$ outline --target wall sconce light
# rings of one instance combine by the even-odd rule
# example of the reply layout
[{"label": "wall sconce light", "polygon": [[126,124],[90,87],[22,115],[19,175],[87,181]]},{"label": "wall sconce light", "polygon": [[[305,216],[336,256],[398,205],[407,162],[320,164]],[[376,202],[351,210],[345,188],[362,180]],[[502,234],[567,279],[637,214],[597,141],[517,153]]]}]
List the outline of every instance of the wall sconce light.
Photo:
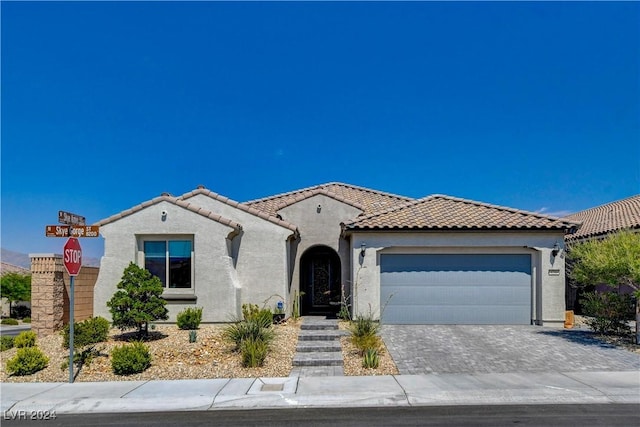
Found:
[{"label": "wall sconce light", "polygon": [[360,254],[363,258],[365,255],[366,249],[366,245],[363,241],[363,243],[361,243],[360,250]]},{"label": "wall sconce light", "polygon": [[317,209],[317,213],[320,213],[321,212],[321,208],[322,208],[320,204],[318,204],[316,211]]},{"label": "wall sconce light", "polygon": [[560,251],[560,247],[557,241],[554,244],[552,251],[551,250],[552,256],[556,257]]},{"label": "wall sconce light", "polygon": [[168,213],[166,210],[163,210],[161,213],[161,220],[164,221],[166,220]]}]

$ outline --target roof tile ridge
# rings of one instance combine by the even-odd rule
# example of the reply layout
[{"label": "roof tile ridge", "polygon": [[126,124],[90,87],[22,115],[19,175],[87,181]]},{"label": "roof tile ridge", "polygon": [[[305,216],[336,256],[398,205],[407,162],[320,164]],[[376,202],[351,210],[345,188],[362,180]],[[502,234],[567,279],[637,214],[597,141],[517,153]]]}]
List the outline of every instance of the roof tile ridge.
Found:
[{"label": "roof tile ridge", "polygon": [[320,185],[315,185],[313,186],[307,187],[282,193],[276,194],[271,196],[267,196],[262,198],[254,199],[243,202],[243,204],[247,205],[262,202],[293,195],[302,192],[315,189],[322,186]]},{"label": "roof tile ridge", "polygon": [[399,205],[395,205],[386,209],[362,216],[348,222],[345,222],[344,225],[348,226],[359,222],[371,219],[391,213],[395,211],[407,208],[421,203],[433,197],[432,195],[418,199],[414,199],[406,202]]},{"label": "roof tile ridge", "polygon": [[274,211],[278,211],[301,201],[307,199],[316,195],[321,194],[336,200],[354,207],[363,211],[365,211],[364,207],[359,203],[348,199],[329,190],[325,188],[314,188],[316,189],[304,191],[300,193],[303,197],[296,197],[292,200],[287,201],[282,203],[275,206]]},{"label": "roof tile ridge", "polygon": [[275,224],[291,230],[292,231],[298,233],[299,231],[297,226],[253,207],[221,195],[208,189],[203,187],[200,187],[190,192],[186,193],[178,198],[182,200],[201,194],[246,212],[259,217]]},{"label": "roof tile ridge", "polygon": [[416,199],[406,196],[404,196],[388,192],[378,190],[361,186],[339,182],[331,182],[320,185],[323,186],[336,185],[358,190],[377,194],[404,200],[411,201]]},{"label": "roof tile ridge", "polygon": [[93,224],[99,226],[104,225],[137,212],[149,206],[154,205],[162,201],[169,201],[175,199],[175,197],[166,195],[163,195],[155,197],[149,200],[145,201],[130,208],[126,209],[99,221]]},{"label": "roof tile ridge", "polygon": [[483,202],[473,200],[469,199],[445,195],[439,194],[435,194],[433,197],[443,198],[458,202],[495,209],[513,213],[521,214],[549,220],[555,222],[563,222],[576,225],[580,225],[581,223],[564,219],[564,217],[558,217],[515,208]]}]

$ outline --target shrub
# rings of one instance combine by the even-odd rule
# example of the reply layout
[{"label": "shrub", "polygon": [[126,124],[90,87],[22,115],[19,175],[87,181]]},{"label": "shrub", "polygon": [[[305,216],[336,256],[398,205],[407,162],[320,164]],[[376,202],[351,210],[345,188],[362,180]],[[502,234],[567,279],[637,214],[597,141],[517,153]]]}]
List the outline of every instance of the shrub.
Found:
[{"label": "shrub", "polygon": [[[79,348],[106,341],[108,336],[110,325],[107,319],[98,316],[80,322],[74,323],[74,346]],[[63,330],[63,344],[64,348],[69,348],[69,337],[70,327],[68,323]]]},{"label": "shrub", "polygon": [[1,336],[0,339],[0,347],[1,351],[9,350],[10,349],[14,347],[14,337],[10,336]]},{"label": "shrub", "polygon": [[148,322],[168,319],[168,311],[166,307],[166,302],[161,296],[163,292],[163,286],[159,278],[153,275],[147,270],[141,268],[131,262],[124,271],[122,279],[117,286],[118,290],[107,303],[113,318],[113,325],[123,330],[137,327],[139,336],[148,336]]},{"label": "shrub", "polygon": [[586,321],[588,325],[594,332],[605,334],[624,335],[630,331],[627,321],[633,314],[633,298],[629,295],[623,295],[611,291],[607,292],[593,292],[585,293],[583,298],[580,302],[584,313],[588,316],[594,316]]},{"label": "shrub", "polygon": [[141,342],[135,342],[131,344],[126,344],[122,346],[114,348],[111,353],[113,372],[118,375],[129,375],[144,372],[151,364],[151,355],[148,346]]},{"label": "shrub", "polygon": [[29,375],[44,369],[49,364],[49,359],[38,347],[26,347],[18,349],[17,353],[15,357],[7,361],[6,366],[7,371],[9,374],[18,376]]},{"label": "shrub", "polygon": [[242,365],[245,367],[259,367],[263,366],[265,360],[269,349],[269,344],[261,339],[256,339],[250,338],[243,341],[240,348],[242,359]]},{"label": "shrub", "polygon": [[19,324],[19,323],[16,319],[10,318],[4,318],[0,323],[3,325],[12,325],[14,326]]},{"label": "shrub", "polygon": [[188,308],[177,314],[177,326],[181,329],[185,330],[189,330],[198,329],[202,319],[202,308]]},{"label": "shrub", "polygon": [[247,321],[242,321],[231,324],[226,327],[224,331],[224,336],[235,344],[235,349],[237,350],[241,349],[242,342],[250,339],[255,341],[260,340],[266,343],[270,343],[274,336],[273,330],[269,327],[264,327],[260,321],[252,320]]},{"label": "shrub", "polygon": [[31,323],[31,317],[26,317],[22,319],[23,323]]},{"label": "shrub", "polygon": [[195,330],[190,330],[189,333],[189,343],[195,343],[197,340],[197,331]]},{"label": "shrub", "polygon": [[379,358],[378,351],[375,349],[369,348],[371,349],[367,349],[364,353],[363,362],[363,367],[366,368],[370,369],[374,369],[378,368],[379,364]]},{"label": "shrub", "polygon": [[351,341],[356,348],[358,349],[360,354],[363,355],[365,354],[367,350],[379,350],[381,346],[381,340],[379,336],[375,335],[369,335],[359,336],[351,335]]},{"label": "shrub", "polygon": [[20,348],[34,347],[36,342],[36,333],[32,331],[24,331],[15,337],[14,343],[15,347]]},{"label": "shrub", "polygon": [[253,304],[242,304],[243,319],[246,321],[255,321],[263,327],[268,327],[272,324],[273,320],[273,315],[270,309],[266,308],[260,309],[257,305]]},{"label": "shrub", "polygon": [[377,334],[379,330],[379,322],[373,319],[374,318],[370,315],[365,316],[359,315],[350,323],[349,328],[350,331],[353,336],[360,337],[368,336]]}]

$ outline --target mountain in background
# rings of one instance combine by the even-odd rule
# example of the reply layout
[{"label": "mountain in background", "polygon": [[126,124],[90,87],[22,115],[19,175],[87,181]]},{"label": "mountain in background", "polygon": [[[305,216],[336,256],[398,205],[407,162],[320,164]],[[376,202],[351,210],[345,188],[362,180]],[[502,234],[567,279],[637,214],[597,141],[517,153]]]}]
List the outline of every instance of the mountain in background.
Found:
[{"label": "mountain in background", "polygon": [[[30,270],[30,259],[29,255],[1,248],[0,258],[2,262],[25,268]],[[100,258],[83,257],[82,261],[84,266],[100,267]]]}]

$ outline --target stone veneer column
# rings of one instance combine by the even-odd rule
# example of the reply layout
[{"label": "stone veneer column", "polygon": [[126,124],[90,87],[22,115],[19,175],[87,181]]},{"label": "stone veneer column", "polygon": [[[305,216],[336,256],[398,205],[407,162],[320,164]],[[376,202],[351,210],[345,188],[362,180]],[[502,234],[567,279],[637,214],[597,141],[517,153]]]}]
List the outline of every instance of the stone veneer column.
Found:
[{"label": "stone veneer column", "polygon": [[32,330],[36,332],[39,337],[49,335],[59,330],[63,327],[64,304],[64,295],[65,289],[63,273],[64,273],[64,268],[61,255],[49,254],[30,254],[31,262],[31,278],[32,282],[31,299],[32,322],[31,325]]}]

